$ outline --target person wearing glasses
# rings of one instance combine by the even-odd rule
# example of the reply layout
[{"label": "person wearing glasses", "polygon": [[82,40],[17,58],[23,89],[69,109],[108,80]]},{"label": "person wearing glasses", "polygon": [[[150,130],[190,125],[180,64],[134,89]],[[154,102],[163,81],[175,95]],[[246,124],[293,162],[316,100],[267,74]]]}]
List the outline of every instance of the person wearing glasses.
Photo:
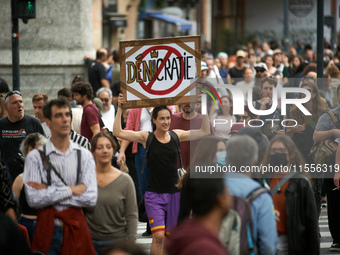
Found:
[{"label": "person wearing glasses", "polygon": [[108,88],[100,88],[97,92],[97,96],[103,103],[103,108],[101,112],[103,121],[106,128],[107,127],[108,128],[111,133],[112,131],[113,125],[115,117],[116,111],[115,107],[112,104],[112,93],[110,89]]},{"label": "person wearing glasses", "polygon": [[11,186],[13,182],[18,175],[23,172],[23,166],[18,159],[20,152],[19,148],[21,143],[28,134],[37,132],[45,136],[45,134],[40,122],[37,118],[29,116],[24,114],[24,106],[22,97],[20,92],[16,90],[7,93],[3,98],[4,102],[4,109],[8,112],[8,116],[4,118],[0,119],[0,124],[2,131],[0,135],[0,140],[1,158],[8,166],[11,179]]}]

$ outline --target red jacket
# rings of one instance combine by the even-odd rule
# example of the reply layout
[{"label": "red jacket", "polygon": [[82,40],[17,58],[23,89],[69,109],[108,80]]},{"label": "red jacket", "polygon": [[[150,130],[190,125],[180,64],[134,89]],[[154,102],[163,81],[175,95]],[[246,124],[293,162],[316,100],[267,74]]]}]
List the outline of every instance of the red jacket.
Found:
[{"label": "red jacket", "polygon": [[[139,131],[140,127],[140,121],[141,113],[143,108],[138,108],[134,109],[130,109],[128,116],[126,125],[125,130]],[[133,154],[138,152],[138,144],[137,142],[133,142],[132,148],[132,152]]]},{"label": "red jacket", "polygon": [[54,219],[57,218],[64,222],[63,239],[63,243],[61,249],[61,255],[78,254],[91,255],[95,255],[95,251],[91,236],[86,222],[84,214],[81,208],[71,207],[60,212],[51,207],[38,210],[38,216],[35,234],[33,239],[32,250],[42,252],[46,255],[48,253],[52,240],[54,228]]}]

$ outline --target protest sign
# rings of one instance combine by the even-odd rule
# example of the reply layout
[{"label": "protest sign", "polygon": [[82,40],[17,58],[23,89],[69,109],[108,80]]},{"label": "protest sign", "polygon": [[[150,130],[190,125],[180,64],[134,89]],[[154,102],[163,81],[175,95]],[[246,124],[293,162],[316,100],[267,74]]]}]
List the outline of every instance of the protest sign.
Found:
[{"label": "protest sign", "polygon": [[120,42],[120,72],[121,89],[126,103],[123,108],[133,108],[154,106],[161,105],[170,105],[184,103],[190,103],[190,95],[195,95],[194,83],[200,75],[201,66],[200,43],[200,36],[190,36],[186,37],[180,37],[156,39],[125,41]]}]

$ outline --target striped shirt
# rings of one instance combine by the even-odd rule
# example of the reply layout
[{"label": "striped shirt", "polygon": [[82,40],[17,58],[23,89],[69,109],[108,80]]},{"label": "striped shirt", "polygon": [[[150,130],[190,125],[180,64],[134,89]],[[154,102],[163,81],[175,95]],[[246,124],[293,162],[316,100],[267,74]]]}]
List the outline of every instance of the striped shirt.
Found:
[{"label": "striped shirt", "polygon": [[91,149],[91,144],[87,138],[79,134],[78,134],[73,130],[71,130],[70,137],[71,140],[76,143],[85,148],[89,150]]},{"label": "striped shirt", "polygon": [[[27,182],[47,183],[47,172],[44,170],[40,154],[37,149],[30,152],[26,158],[24,172],[25,170],[24,181],[27,199],[29,205],[34,208],[41,208],[53,205],[56,210],[61,211],[70,207],[91,207],[96,205],[97,197],[97,185],[95,167],[95,162],[91,153],[89,150],[83,148],[71,141],[68,149],[65,154],[56,149],[51,140],[46,143],[46,155],[49,157],[52,164],[62,177],[68,186],[66,186],[58,176],[51,170],[51,185],[46,189],[37,190],[27,184]],[[87,189],[82,195],[73,195],[70,186],[76,185],[77,171],[77,165],[78,159],[77,154],[77,150],[81,150],[81,165],[78,184],[82,183],[86,185]],[[41,146],[39,149],[44,150]]]}]

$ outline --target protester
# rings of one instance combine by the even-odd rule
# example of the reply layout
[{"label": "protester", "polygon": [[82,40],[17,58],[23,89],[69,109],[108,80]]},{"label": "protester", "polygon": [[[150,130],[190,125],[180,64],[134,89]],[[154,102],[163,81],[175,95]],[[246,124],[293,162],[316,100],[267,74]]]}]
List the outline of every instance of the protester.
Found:
[{"label": "protester", "polygon": [[229,96],[223,96],[221,99],[222,103],[223,104],[219,106],[219,110],[212,116],[211,120],[213,123],[215,134],[216,136],[225,140],[228,140],[230,137],[230,133],[231,127],[233,123],[236,123],[236,118],[233,114],[233,102],[231,97]]},{"label": "protester", "polygon": [[193,217],[185,220],[174,230],[166,241],[165,245],[165,249],[168,255],[204,255],[208,254],[221,255],[229,254],[228,253],[219,238],[219,234],[223,218],[226,216],[231,205],[231,197],[223,183],[223,179],[205,178],[190,178],[189,173],[183,182],[182,193],[189,205],[192,209]]},{"label": "protester", "polygon": [[8,216],[15,222],[17,221],[15,209],[17,208],[15,201],[14,203],[13,193],[11,192],[10,179],[7,167],[6,166],[1,160],[0,163],[0,213],[4,213]]},{"label": "protester", "polygon": [[112,93],[110,89],[108,88],[102,88],[97,91],[97,96],[103,103],[103,108],[101,112],[102,116],[102,119],[105,126],[111,133],[112,131],[113,125],[115,117],[116,111],[115,107],[112,104]]},{"label": "protester", "polygon": [[45,133],[46,137],[50,137],[51,135],[50,130],[46,124],[45,119],[42,112],[42,109],[45,103],[47,103],[48,99],[49,98],[47,94],[43,93],[36,93],[32,98],[32,102],[34,110],[34,114],[37,119],[39,119]]},{"label": "protester", "polygon": [[98,196],[97,205],[93,208],[86,209],[86,218],[90,231],[97,254],[102,250],[121,240],[126,240],[135,242],[137,234],[137,207],[135,191],[133,182],[131,178],[128,174],[122,172],[111,165],[111,160],[117,148],[117,145],[109,134],[101,132],[96,135],[92,141],[91,149],[96,163],[96,167],[98,191]]},{"label": "protester", "polygon": [[106,49],[102,48],[97,50],[96,55],[96,60],[91,59],[87,54],[84,58],[84,59],[87,66],[89,83],[91,84],[94,95],[100,87],[105,87],[110,88],[110,86],[109,82],[106,77],[106,71],[105,67],[103,63],[106,61],[108,53]]},{"label": "protester", "polygon": [[[16,195],[19,200],[19,205],[21,214],[18,219],[18,223],[22,224],[27,229],[30,242],[32,244],[34,235],[37,217],[37,213],[36,209],[29,206],[27,202],[25,189],[24,188],[23,178],[24,180],[24,173],[21,173],[15,180],[12,187],[13,191]],[[20,150],[22,154],[25,158],[29,152],[45,144],[47,140],[45,137],[38,133],[31,133],[23,140],[20,146]]]},{"label": "protester", "polygon": [[62,98],[49,101],[44,107],[43,112],[47,124],[51,130],[52,136],[44,146],[34,150],[29,153],[25,161],[25,167],[24,182],[26,191],[27,201],[30,206],[39,209],[36,230],[34,237],[32,248],[44,253],[59,254],[95,254],[95,252],[89,230],[83,212],[83,207],[90,207],[96,205],[97,197],[97,189],[95,171],[95,163],[90,151],[81,147],[77,144],[73,143],[69,138],[71,122],[71,110],[69,104],[66,99]]},{"label": "protester", "polygon": [[[325,186],[327,197],[327,202],[328,224],[329,228],[333,241],[329,251],[340,252],[340,230],[338,226],[340,225],[340,219],[338,216],[340,213],[340,206],[339,202],[340,198],[340,192],[333,189],[337,187],[334,184],[333,175],[332,177],[328,176],[327,178],[325,177],[323,185]],[[329,113],[325,112],[321,115],[318,121],[313,134],[313,138],[314,142],[319,142],[324,141],[328,139],[332,139],[333,141],[340,136],[340,132],[338,123],[340,119],[340,108],[336,107],[338,108],[332,109],[332,111],[338,121],[334,123]],[[335,157],[331,157],[324,162],[328,167],[334,166],[335,162]],[[340,103],[340,84],[337,88],[337,99]],[[320,162],[315,162],[316,164],[320,164]]]},{"label": "protester", "polygon": [[[252,172],[240,173],[241,167],[250,167],[257,164],[258,156],[258,146],[253,138],[247,135],[238,135],[234,136],[228,141],[227,148],[227,156],[226,160],[229,166],[232,166],[236,168],[238,172],[234,173],[228,173],[225,181],[227,186],[230,190],[231,194],[239,197],[246,198],[251,192],[260,187],[260,184],[250,178]],[[254,200],[251,205],[252,229],[252,236],[257,248],[259,254],[275,254],[277,241],[277,237],[275,223],[275,216],[273,210],[273,201],[268,193],[263,193]],[[221,230],[223,232],[223,226]]]},{"label": "protester", "polygon": [[114,135],[122,139],[134,142],[139,142],[145,147],[149,135],[152,134],[153,136],[147,156],[149,171],[149,179],[145,195],[145,206],[151,229],[153,238],[151,246],[151,253],[157,254],[161,254],[165,232],[170,232],[171,228],[175,226],[177,221],[179,206],[179,198],[180,194],[178,188],[175,187],[178,177],[177,168],[178,170],[178,153],[176,141],[174,140],[176,135],[180,141],[196,140],[210,133],[210,127],[208,117],[204,116],[201,129],[189,131],[177,130],[173,131],[174,139],[168,132],[171,120],[171,111],[165,106],[160,106],[153,109],[152,118],[153,134],[146,131],[133,131],[121,129],[121,118],[122,110],[121,108],[124,103],[123,95],[120,94],[118,100],[118,110],[114,125],[113,131]]},{"label": "protester", "polygon": [[[179,129],[184,130],[190,130],[199,129],[202,125],[203,116],[196,112],[194,103],[189,104],[180,105],[181,112],[175,113],[172,115],[171,122],[169,130]],[[181,153],[183,162],[183,166],[185,169],[189,169],[191,161],[197,147],[199,140],[193,141],[186,141],[180,143]],[[214,128],[210,124],[211,135],[214,135]]]},{"label": "protester", "polygon": [[95,135],[101,131],[100,122],[99,117],[100,119],[100,114],[98,109],[96,105],[92,102],[93,96],[93,92],[90,84],[86,82],[78,82],[72,85],[71,90],[77,103],[78,104],[82,105],[83,109],[83,113],[81,123],[81,135],[85,136],[90,142]]},{"label": "protester", "polygon": [[31,133],[37,132],[45,136],[45,134],[39,120],[33,117],[24,114],[24,106],[22,97],[20,92],[15,90],[7,93],[4,98],[4,107],[8,113],[8,117],[0,119],[0,125],[2,130],[0,140],[1,155],[1,159],[7,164],[9,171],[11,179],[11,186],[15,179],[19,174],[23,172],[23,165],[17,160],[20,152],[19,150],[20,144],[27,135]]},{"label": "protester", "polygon": [[[190,160],[191,165],[208,164],[220,164],[221,166],[226,165],[226,145],[223,139],[219,138],[215,136],[208,136],[201,139],[200,140],[197,145],[199,149],[194,152],[193,155],[191,162]],[[181,192],[180,204],[180,208],[178,218],[178,224],[184,219],[190,216],[191,210],[188,202],[186,197]],[[176,187],[181,187],[184,179],[186,175],[180,179]],[[190,171],[190,167],[185,169]],[[189,175],[189,171],[187,172]]]},{"label": "protester", "polygon": [[[285,177],[292,173],[285,171],[276,171],[272,177],[270,183],[270,188],[273,190],[276,185],[278,190],[272,195],[275,209],[279,212],[279,219],[277,223],[278,242],[277,249],[278,254],[290,254],[294,255],[307,254],[320,254],[320,249],[318,223],[316,212],[316,208],[313,190],[309,180],[303,175],[304,171],[296,173],[294,171],[288,180],[281,182]],[[304,167],[304,159],[292,140],[287,136],[277,136],[271,142],[269,146],[267,158],[267,164],[273,167],[285,167],[292,169],[295,167],[300,169]]]}]

